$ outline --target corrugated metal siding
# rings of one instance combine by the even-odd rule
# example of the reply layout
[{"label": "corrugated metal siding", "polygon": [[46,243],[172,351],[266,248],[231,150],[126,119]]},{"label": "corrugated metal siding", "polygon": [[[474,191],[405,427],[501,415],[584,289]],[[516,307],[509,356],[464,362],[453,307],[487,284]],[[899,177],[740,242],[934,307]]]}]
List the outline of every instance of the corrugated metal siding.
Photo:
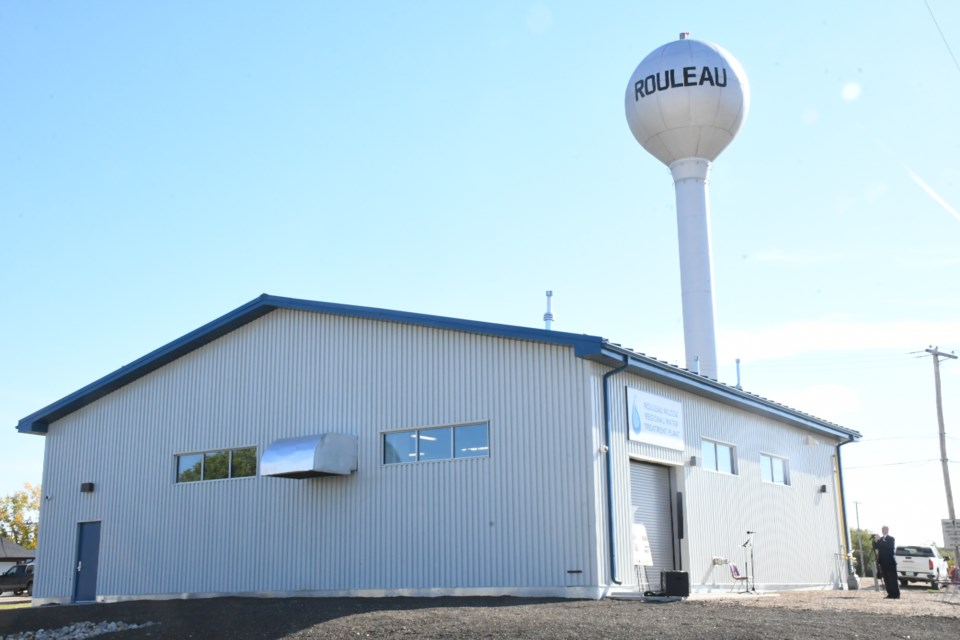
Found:
[{"label": "corrugated metal siding", "polygon": [[[632,515],[630,505],[631,486],[630,459],[645,460],[669,466],[679,465],[684,452],[628,440],[626,386],[630,386],[675,400],[680,401],[686,394],[628,373],[617,373],[608,380],[610,398],[611,440],[609,444],[609,454],[613,466],[612,473],[615,510],[613,517],[617,548],[617,575],[610,575],[609,536],[607,526],[605,462],[600,456],[595,473],[596,499],[598,503],[598,519],[596,525],[601,554],[599,559],[603,583],[608,585],[617,582],[636,585],[638,580],[631,560],[631,531]],[[599,364],[587,363],[586,367],[590,370],[595,420],[599,421],[601,432],[603,423],[603,376],[609,369]]]},{"label": "corrugated metal siding", "polygon": [[[836,493],[833,472],[833,457],[836,443],[817,438],[815,444],[807,444],[806,432],[740,411],[726,410],[723,421],[689,423],[689,455],[699,455],[699,437],[713,438],[736,445],[738,474],[734,476],[716,473],[699,466],[684,468],[687,500],[687,522],[689,531],[716,530],[714,537],[690,537],[691,576],[701,576],[708,571],[712,556],[724,556],[744,568],[746,557],[743,545],[749,531],[756,531],[753,551],[757,584],[795,586],[831,584],[837,580],[835,554],[840,552]],[[787,486],[761,482],[760,453],[786,457],[789,462],[791,484]],[[821,485],[827,485],[828,493],[818,493]],[[708,413],[708,407],[698,407],[699,412]],[[729,580],[729,574],[721,576],[724,582]]]},{"label": "corrugated metal siding", "polygon": [[[598,584],[593,476],[597,427],[586,395],[587,371],[569,348],[354,318],[284,310],[271,313],[50,425],[46,446],[42,540],[44,552],[38,598],[70,598],[78,521],[103,521],[98,592],[102,596],[185,593],[455,589],[512,587],[543,588]],[[355,433],[360,439],[358,471],[350,477],[300,480],[261,477],[182,484],[174,483],[175,454],[249,446],[263,448],[274,439],[325,432]],[[489,421],[490,458],[382,466],[381,432],[389,430]],[[79,494],[79,482],[96,482],[94,494]]]},{"label": "corrugated metal siding", "polygon": [[[607,527],[602,463],[594,472],[599,517],[595,526],[603,553],[599,560],[605,582],[617,577],[625,584],[636,584],[630,564],[630,460],[645,460],[670,466],[675,490],[684,492],[684,538],[679,547],[683,570],[689,571],[691,586],[730,582],[728,567],[713,567],[713,556],[725,557],[743,567],[743,544],[748,530],[756,531],[754,553],[758,586],[783,587],[833,584],[836,580],[835,554],[841,550],[833,466],[835,442],[816,435],[814,444],[807,444],[808,432],[724,405],[627,373],[618,373],[610,379],[612,422],[611,459],[613,463],[614,518],[618,551],[618,576],[609,576],[609,553],[606,546]],[[682,403],[686,451],[676,451],[629,441],[627,434],[625,389],[628,385]],[[703,436],[736,445],[739,475],[730,476],[687,465],[691,455],[700,458],[700,440]],[[789,459],[791,486],[783,486],[760,482],[759,462],[761,452]],[[602,420],[602,376],[609,368],[590,364],[595,420]],[[817,493],[820,486],[826,484],[829,493]]]}]

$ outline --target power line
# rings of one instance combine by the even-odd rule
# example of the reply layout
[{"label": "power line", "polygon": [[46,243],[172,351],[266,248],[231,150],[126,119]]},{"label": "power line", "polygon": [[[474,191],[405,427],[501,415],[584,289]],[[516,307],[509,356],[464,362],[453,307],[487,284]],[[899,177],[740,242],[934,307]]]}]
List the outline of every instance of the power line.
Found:
[{"label": "power line", "polygon": [[860,441],[861,443],[866,442],[872,442],[890,440],[911,439],[928,438],[937,437],[937,434],[915,434],[913,435],[892,436],[882,437],[863,437]]},{"label": "power line", "polygon": [[[932,462],[939,462],[939,459],[927,459],[923,460],[919,460],[899,462],[881,463],[868,465],[844,466],[844,470],[869,469],[867,468],[894,466],[925,464]],[[947,464],[954,465],[960,465],[960,461],[954,460],[950,460]]]},{"label": "power line", "polygon": [[[908,439],[912,440],[938,437],[938,434],[934,433],[928,434],[916,434],[896,436],[888,436],[878,437],[864,436],[857,443],[863,443],[883,441],[894,440],[904,440]],[[960,438],[948,435],[945,435],[946,438],[951,440],[960,441]]]},{"label": "power line", "polygon": [[842,351],[835,351],[830,355],[829,350],[817,357],[807,357],[799,356],[805,361],[828,362],[874,362],[881,361],[900,362],[917,358],[926,358],[927,354],[923,351],[915,352],[894,352],[890,349],[884,348],[852,348]]},{"label": "power line", "polygon": [[830,357],[812,357],[802,356],[791,358],[785,358],[777,360],[767,360],[760,359],[755,362],[761,364],[788,366],[819,365],[854,364],[899,364],[908,363],[917,358],[926,356],[880,355],[839,355]]},{"label": "power line", "polygon": [[902,462],[882,463],[878,464],[844,467],[844,470],[851,470],[893,466],[908,465],[923,464],[931,462],[938,462],[938,459],[923,459],[925,460],[906,461]]},{"label": "power line", "polygon": [[960,71],[960,64],[955,57],[949,44],[943,33],[943,32],[927,0],[924,0],[926,6],[934,23],[937,28],[946,47],[955,65]]},{"label": "power line", "polygon": [[857,372],[865,370],[872,372],[883,369],[919,366],[919,361],[925,360],[928,355],[924,350],[897,354],[868,354],[864,353],[850,354],[823,355],[819,357],[807,357],[803,356],[773,360],[761,359],[754,361],[747,361],[743,364],[756,371],[767,371],[774,373],[785,370],[809,373]]},{"label": "power line", "polygon": [[847,371],[855,372],[860,371],[875,371],[879,369],[890,370],[905,367],[913,366],[914,358],[876,360],[862,359],[828,359],[765,361],[745,362],[750,368],[756,371],[762,370],[777,371],[803,371],[809,373]]}]

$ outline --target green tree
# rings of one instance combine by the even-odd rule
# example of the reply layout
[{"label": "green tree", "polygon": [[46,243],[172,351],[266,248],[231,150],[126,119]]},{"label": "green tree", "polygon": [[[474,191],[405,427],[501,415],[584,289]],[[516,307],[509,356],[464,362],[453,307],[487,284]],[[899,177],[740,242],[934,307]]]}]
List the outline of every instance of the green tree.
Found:
[{"label": "green tree", "polygon": [[[862,577],[875,577],[876,561],[876,553],[873,547],[873,539],[874,533],[868,530],[862,530],[853,528],[851,532],[852,551],[857,563],[857,573]],[[861,547],[862,549],[864,558],[860,559]]]},{"label": "green tree", "polygon": [[204,453],[203,478],[205,480],[224,479],[229,477],[229,451],[218,451],[214,452]]},{"label": "green tree", "polygon": [[10,540],[26,549],[36,549],[38,536],[38,525],[41,490],[41,486],[24,483],[24,489],[0,499],[0,536]]},{"label": "green tree", "polygon": [[235,478],[242,477],[250,477],[256,475],[256,448],[245,448],[243,449],[236,449],[231,452],[231,477]]}]

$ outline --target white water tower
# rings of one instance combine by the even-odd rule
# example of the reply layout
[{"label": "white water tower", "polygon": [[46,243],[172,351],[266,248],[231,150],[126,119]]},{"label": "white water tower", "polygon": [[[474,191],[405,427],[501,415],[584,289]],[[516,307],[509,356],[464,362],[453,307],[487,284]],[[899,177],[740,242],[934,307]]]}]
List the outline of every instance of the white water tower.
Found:
[{"label": "white water tower", "polygon": [[717,380],[717,365],[710,242],[707,179],[711,164],[733,139],[747,115],[749,104],[749,89],[744,69],[730,53],[715,44],[690,38],[683,32],[678,40],[661,46],[644,58],[631,76],[625,95],[626,118],[634,136],[647,151],[670,168],[675,184],[676,195],[686,367]]}]

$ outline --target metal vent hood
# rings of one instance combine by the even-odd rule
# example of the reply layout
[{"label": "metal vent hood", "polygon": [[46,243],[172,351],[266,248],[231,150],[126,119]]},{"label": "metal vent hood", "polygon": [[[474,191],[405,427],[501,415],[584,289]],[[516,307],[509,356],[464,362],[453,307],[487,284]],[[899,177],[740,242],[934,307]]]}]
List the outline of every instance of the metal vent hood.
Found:
[{"label": "metal vent hood", "polygon": [[293,478],[297,479],[335,475],[347,475],[357,470],[358,452],[358,438],[353,435],[337,433],[328,433],[316,435],[279,439],[268,445],[260,460],[260,475]]}]

